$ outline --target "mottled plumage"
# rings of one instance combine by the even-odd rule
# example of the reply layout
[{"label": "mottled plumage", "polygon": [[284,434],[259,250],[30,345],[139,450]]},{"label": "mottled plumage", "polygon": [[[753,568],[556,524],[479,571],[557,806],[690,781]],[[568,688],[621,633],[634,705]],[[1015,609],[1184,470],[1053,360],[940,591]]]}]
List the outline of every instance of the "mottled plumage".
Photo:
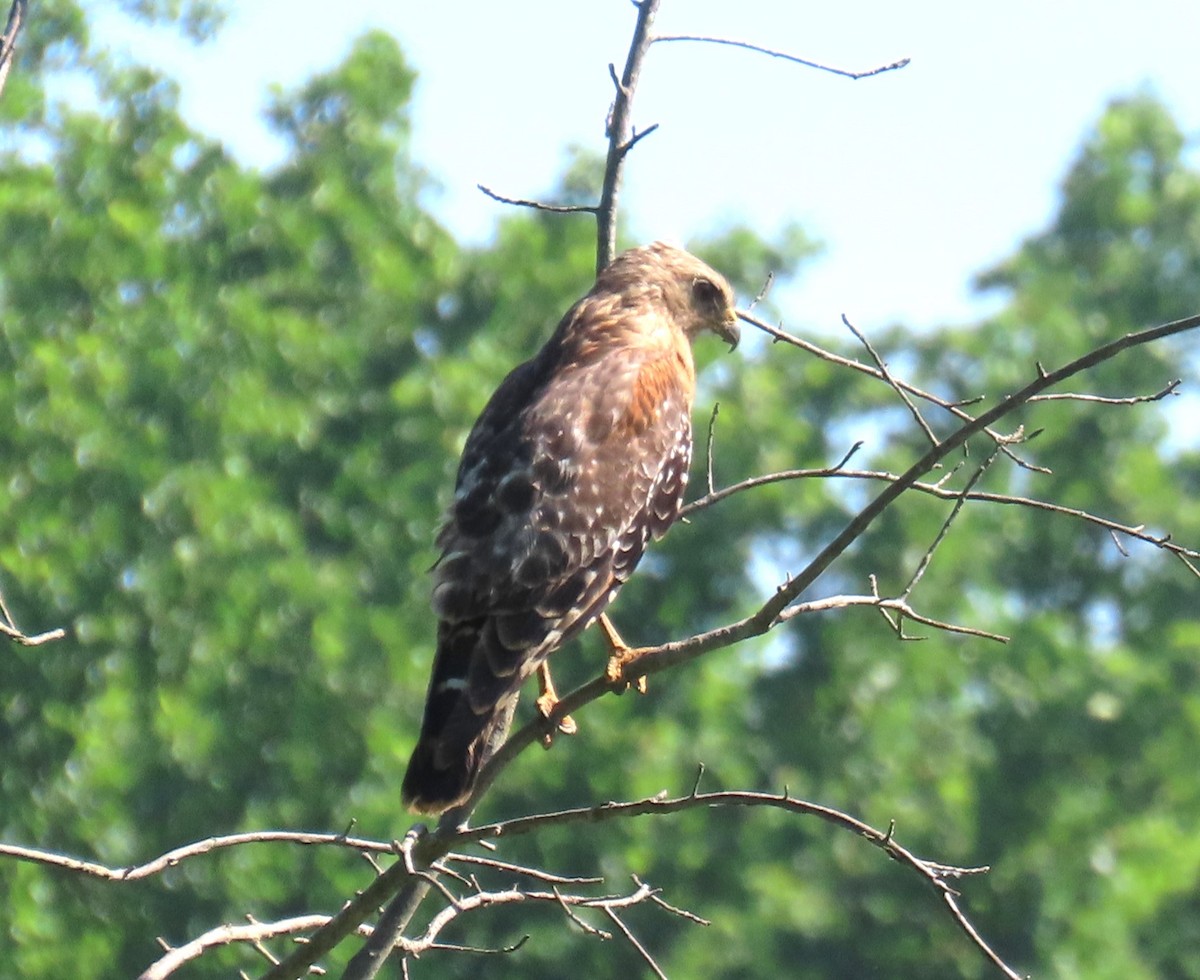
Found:
[{"label": "mottled plumage", "polygon": [[691,409],[695,381],[690,341],[707,329],[736,344],[738,336],[731,289],[723,277],[684,250],[658,243],[621,254],[599,276],[591,291],[570,309],[537,356],[513,370],[493,395],[468,437],[459,469],[454,500],[437,541],[443,553],[434,571],[433,607],[439,619],[436,652],[421,731],[403,785],[404,802],[419,812],[439,813],[468,797],[480,768],[506,737],[522,683],[563,643],[595,621],[631,574],[650,539],[662,535],[679,514],[691,459]]}]

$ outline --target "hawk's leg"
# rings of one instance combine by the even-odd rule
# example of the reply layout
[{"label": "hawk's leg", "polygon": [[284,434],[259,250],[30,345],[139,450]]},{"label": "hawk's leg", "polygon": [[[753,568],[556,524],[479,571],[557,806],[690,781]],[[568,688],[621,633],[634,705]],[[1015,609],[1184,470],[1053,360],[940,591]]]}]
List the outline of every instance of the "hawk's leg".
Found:
[{"label": "hawk's leg", "polygon": [[[628,687],[630,682],[624,676],[625,665],[637,660],[644,651],[640,648],[631,648],[624,642],[606,614],[601,613],[598,619],[598,623],[610,649],[610,655],[605,672],[607,679],[615,685],[624,685],[623,689]],[[647,678],[643,675],[632,682],[640,694],[645,694],[647,690]]]},{"label": "hawk's leg", "polygon": [[[540,694],[535,703],[538,710],[545,719],[549,720],[560,699],[559,698],[548,667],[548,661],[544,660],[539,666],[537,671]],[[557,721],[557,730],[566,735],[574,735],[577,731],[577,724],[571,716],[565,714]],[[548,732],[543,740],[548,749],[553,737],[553,732]]]}]

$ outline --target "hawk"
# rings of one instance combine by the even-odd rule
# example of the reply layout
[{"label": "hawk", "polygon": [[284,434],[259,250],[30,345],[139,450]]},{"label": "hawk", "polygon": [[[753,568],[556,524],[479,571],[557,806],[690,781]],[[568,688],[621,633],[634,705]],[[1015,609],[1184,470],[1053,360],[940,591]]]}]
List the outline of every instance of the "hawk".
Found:
[{"label": "hawk", "polygon": [[[548,716],[557,700],[546,664],[547,656],[599,618],[634,570],[649,540],[663,535],[681,509],[692,452],[691,412],[695,378],[691,342],[706,330],[736,346],[739,336],[731,287],[718,272],[682,249],[657,243],[622,253],[599,273],[593,288],[568,311],[539,353],[510,373],[490,399],[468,437],[458,471],[453,503],[436,541],[443,553],[434,568],[432,606],[438,618],[437,645],[420,734],[403,782],[403,802],[418,813],[437,814],[465,801],[482,767],[505,739],[522,685],[536,671],[543,686],[538,708]],[[601,619],[614,653],[624,648],[614,631]]]}]

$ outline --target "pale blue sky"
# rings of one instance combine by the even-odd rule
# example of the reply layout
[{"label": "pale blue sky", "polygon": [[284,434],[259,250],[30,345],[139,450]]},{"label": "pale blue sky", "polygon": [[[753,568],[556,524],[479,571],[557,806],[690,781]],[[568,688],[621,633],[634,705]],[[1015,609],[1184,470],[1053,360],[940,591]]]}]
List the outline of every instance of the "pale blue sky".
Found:
[{"label": "pale blue sky", "polygon": [[[706,33],[741,38],[853,70],[910,57],[904,70],[855,82],[741,51],[704,45],[664,44],[651,50],[635,110],[637,126],[661,125],[630,157],[626,198],[637,239],[686,238],[737,217],[768,233],[786,219],[797,219],[828,248],[787,297],[786,310],[794,325],[834,328],[843,311],[867,329],[900,320],[914,326],[967,318],[981,310],[968,291],[972,274],[1003,257],[1050,218],[1067,163],[1108,99],[1148,85],[1168,102],[1186,132],[1200,131],[1200,4],[1178,0],[1142,0],[1138,3],[1019,0],[986,4],[949,0],[786,3],[775,0],[663,0],[657,27],[661,33]],[[160,63],[182,81],[184,112],[196,126],[223,139],[244,160],[268,166],[279,154],[258,118],[268,84],[293,85],[342,58],[353,38],[371,26],[395,34],[420,76],[415,105],[415,155],[443,185],[431,206],[453,232],[467,240],[485,240],[502,209],[474,189],[479,181],[514,196],[536,196],[553,184],[572,142],[602,150],[604,117],[612,95],[606,64],[624,60],[635,12],[628,0],[509,0],[501,2],[246,0],[235,7],[218,41],[195,50],[166,41],[137,42],[139,56]],[[98,25],[101,36],[128,40],[129,33],[112,14]]]}]

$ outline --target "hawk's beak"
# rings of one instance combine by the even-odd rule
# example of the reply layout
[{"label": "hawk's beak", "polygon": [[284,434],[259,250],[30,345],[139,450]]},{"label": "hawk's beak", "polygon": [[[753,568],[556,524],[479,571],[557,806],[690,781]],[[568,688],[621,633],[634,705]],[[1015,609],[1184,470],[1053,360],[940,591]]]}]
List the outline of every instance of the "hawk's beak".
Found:
[{"label": "hawk's beak", "polygon": [[737,348],[740,338],[740,329],[736,315],[731,315],[728,319],[724,320],[715,332],[724,340],[729,343],[731,352]]}]

